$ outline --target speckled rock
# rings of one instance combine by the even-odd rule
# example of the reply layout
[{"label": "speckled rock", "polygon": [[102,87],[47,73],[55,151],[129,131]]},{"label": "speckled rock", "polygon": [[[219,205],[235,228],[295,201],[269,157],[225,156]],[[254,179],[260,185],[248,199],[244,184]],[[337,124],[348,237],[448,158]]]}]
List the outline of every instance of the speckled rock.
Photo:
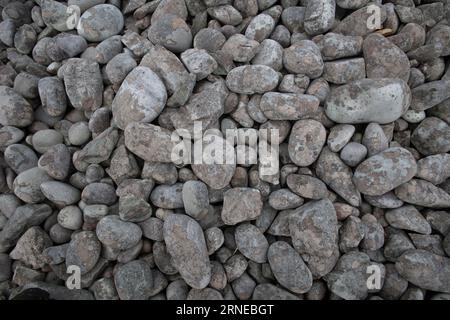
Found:
[{"label": "speckled rock", "polygon": [[210,281],[211,275],[211,269],[205,239],[201,228],[195,220],[185,215],[174,214],[167,217],[164,223],[164,240],[167,246],[168,251],[172,257],[174,265],[188,285],[194,288],[199,289],[205,288]]},{"label": "speckled rock", "polygon": [[354,175],[353,180],[357,188],[361,193],[373,196],[379,196],[388,192],[394,189],[400,185],[412,179],[415,175],[417,171],[417,165],[415,160],[411,153],[406,149],[395,147],[383,151],[361,163],[356,169]]},{"label": "speckled rock", "polygon": [[399,118],[409,108],[411,101],[411,93],[409,88],[405,82],[401,80],[391,79],[365,79],[355,81],[346,85],[340,86],[333,89],[327,99],[325,109],[327,116],[332,120],[339,123],[353,124],[360,123],[376,122],[382,124],[392,122]]}]

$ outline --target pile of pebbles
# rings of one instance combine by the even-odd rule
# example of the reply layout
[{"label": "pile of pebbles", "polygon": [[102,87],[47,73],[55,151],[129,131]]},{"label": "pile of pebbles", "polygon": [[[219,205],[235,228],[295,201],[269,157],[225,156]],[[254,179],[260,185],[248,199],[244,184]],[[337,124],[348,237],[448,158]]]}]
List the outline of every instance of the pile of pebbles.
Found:
[{"label": "pile of pebbles", "polygon": [[[95,0],[0,0],[0,298],[12,299],[31,289],[42,289],[52,299],[295,299],[377,299],[397,300],[450,299],[450,64],[450,0],[370,0]],[[262,174],[261,164],[233,163],[222,164],[182,164],[172,162],[172,132],[180,128],[190,133],[195,121],[201,121],[204,129],[215,129],[217,140],[228,130],[278,129],[279,137],[268,142],[279,147],[279,173],[269,176]],[[237,155],[253,150],[235,147]]]}]

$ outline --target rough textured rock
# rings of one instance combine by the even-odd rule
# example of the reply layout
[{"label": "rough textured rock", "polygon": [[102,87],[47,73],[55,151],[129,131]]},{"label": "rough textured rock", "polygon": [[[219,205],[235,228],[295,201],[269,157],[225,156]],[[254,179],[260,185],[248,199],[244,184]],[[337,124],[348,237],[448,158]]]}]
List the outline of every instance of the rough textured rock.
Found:
[{"label": "rough textured rock", "polygon": [[174,214],[167,217],[164,223],[164,240],[167,246],[168,251],[172,257],[174,265],[188,285],[194,288],[199,289],[205,288],[210,281],[211,275],[211,269],[205,240],[202,229],[195,220],[185,215]]}]

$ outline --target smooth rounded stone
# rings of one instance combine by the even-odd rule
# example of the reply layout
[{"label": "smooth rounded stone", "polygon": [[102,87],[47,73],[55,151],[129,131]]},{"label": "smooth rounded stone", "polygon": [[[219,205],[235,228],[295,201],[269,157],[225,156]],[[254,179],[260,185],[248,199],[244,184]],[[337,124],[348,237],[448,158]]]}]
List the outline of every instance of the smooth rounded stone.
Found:
[{"label": "smooth rounded stone", "polygon": [[211,7],[208,8],[207,11],[210,16],[225,25],[231,25],[235,26],[242,22],[242,16],[240,12],[235,8],[228,4],[227,5],[223,5]]},{"label": "smooth rounded stone", "polygon": [[259,190],[251,188],[232,188],[224,192],[223,206],[221,214],[221,217],[224,223],[228,225],[235,225],[241,222],[256,219],[261,214],[263,205],[261,194]]},{"label": "smooth rounded stone", "polygon": [[236,245],[239,250],[243,255],[249,259],[258,263],[263,263],[267,261],[267,251],[269,247],[269,244],[267,240],[258,228],[251,224],[247,223],[245,224],[240,224],[235,230],[235,237]]},{"label": "smooth rounded stone", "polygon": [[[137,67],[128,74],[116,95],[112,105],[113,119],[120,129],[125,129],[128,124],[132,122],[151,122],[160,114],[164,107],[167,99],[167,94],[164,84],[160,79],[157,74],[147,67]],[[148,85],[143,87],[143,82]]]},{"label": "smooth rounded stone", "polygon": [[192,44],[192,35],[191,30],[183,19],[174,15],[165,15],[164,18],[158,19],[152,24],[148,30],[148,38],[153,44],[160,45],[175,53],[181,53],[190,48]]},{"label": "smooth rounded stone", "polygon": [[280,284],[289,290],[296,293],[304,293],[309,291],[312,286],[313,281],[311,272],[310,271],[299,254],[287,243],[283,241],[279,241],[270,245],[267,255],[270,267],[275,277]]},{"label": "smooth rounded stone", "polygon": [[12,169],[18,174],[29,169],[36,167],[38,164],[38,158],[33,150],[27,146],[22,144],[12,144],[7,147],[4,151],[4,159],[7,165]]},{"label": "smooth rounded stone", "polygon": [[[282,24],[289,32],[294,34],[299,33],[304,31],[304,19],[306,8],[299,6],[293,6],[284,9],[281,14],[281,20]],[[289,43],[292,41],[288,41],[288,45]],[[288,37],[290,38],[290,33]]]},{"label": "smooth rounded stone", "polygon": [[[270,38],[278,43],[284,48],[288,47],[290,44],[290,36],[291,38],[290,32],[286,26],[282,25],[277,25],[274,29],[270,37]],[[286,10],[282,11],[285,12]]]},{"label": "smooth rounded stone", "polygon": [[323,125],[319,121],[307,119],[308,120],[300,120],[295,123],[292,129],[288,144],[289,155],[292,161],[299,166],[308,166],[315,162],[319,155],[326,141],[326,131]]},{"label": "smooth rounded stone", "polygon": [[63,82],[59,78],[55,77],[46,77],[39,80],[38,87],[39,95],[44,109],[49,115],[56,116],[60,116],[64,114],[67,106],[66,95]]},{"label": "smooth rounded stone", "polygon": [[374,122],[384,124],[392,122],[398,119],[407,110],[410,105],[411,99],[411,93],[409,88],[404,81],[397,79],[363,79],[332,89],[330,94],[327,99],[325,106],[326,115],[332,120],[339,123],[353,124]]},{"label": "smooth rounded stone", "polygon": [[319,78],[322,74],[324,69],[324,65],[319,47],[313,42],[309,40],[302,40],[292,45],[284,50],[283,60],[283,64],[287,71],[291,73],[298,74],[303,74],[307,76],[312,79]]},{"label": "smooth rounded stone", "polygon": [[89,110],[93,111],[101,107],[102,103],[103,82],[100,69],[97,63],[86,59],[72,58],[64,65],[63,74],[66,92],[70,102],[75,109],[85,110]]},{"label": "smooth rounded stone", "polygon": [[412,154],[408,150],[401,148],[396,147],[387,149],[368,159],[359,165],[356,169],[353,178],[353,180],[357,188],[361,193],[373,196],[380,196],[392,190],[413,178],[417,171],[417,167],[416,162]]},{"label": "smooth rounded stone", "polygon": [[[301,254],[322,257],[331,257],[336,249],[338,238],[337,217],[333,204],[327,199],[316,201],[311,201],[295,210],[289,217],[289,229],[294,248]],[[311,224],[315,226],[314,230],[310,229]]]},{"label": "smooth rounded stone", "polygon": [[250,39],[255,40],[261,42],[269,37],[275,27],[275,22],[273,18],[269,15],[263,13],[254,17],[250,22],[245,32],[245,36]]},{"label": "smooth rounded stone", "polygon": [[232,91],[241,94],[253,94],[257,93],[261,94],[273,90],[278,85],[279,75],[275,70],[267,66],[261,65],[247,65],[245,66],[241,66],[233,69],[227,74],[226,81],[227,87]]},{"label": "smooth rounded stone", "polygon": [[71,155],[69,149],[63,144],[56,144],[47,149],[43,155],[39,159],[38,163],[38,167],[44,170],[51,177],[58,180],[64,180],[68,176],[71,163]]},{"label": "smooth rounded stone", "polygon": [[136,62],[130,54],[126,53],[120,53],[111,58],[108,62],[105,68],[105,73],[108,79],[115,85],[120,85],[129,73],[137,66]]},{"label": "smooth rounded stone", "polygon": [[419,123],[425,119],[426,115],[427,114],[423,111],[417,111],[409,109],[405,113],[402,117],[402,119],[403,119],[410,123]]},{"label": "smooth rounded stone", "polygon": [[88,123],[89,130],[93,133],[91,134],[97,135],[109,128],[111,111],[107,108],[105,106],[94,111],[89,120],[89,125]]},{"label": "smooth rounded stone", "polygon": [[224,267],[223,266],[220,262],[216,261],[212,261],[211,264],[211,280],[209,286],[217,290],[223,290],[227,285],[227,279]]},{"label": "smooth rounded stone", "polygon": [[345,164],[351,167],[355,167],[357,166],[365,159],[368,152],[366,147],[363,145],[359,143],[353,142],[349,142],[351,143],[346,144],[344,148],[342,149],[340,153],[340,157]]},{"label": "smooth rounded stone", "polygon": [[284,210],[296,208],[300,206],[304,203],[304,200],[296,194],[292,192],[288,189],[281,189],[272,192],[269,197],[269,203],[271,207],[277,210]]},{"label": "smooth rounded stone", "polygon": [[359,36],[347,36],[340,34],[330,32],[324,35],[319,35],[313,38],[313,40],[317,45],[320,49],[324,60],[326,61],[335,60],[339,59],[346,58],[358,55],[362,50],[363,38]]},{"label": "smooth rounded stone", "polygon": [[351,170],[339,157],[336,153],[331,152],[328,147],[324,147],[316,163],[316,171],[317,177],[329,186],[334,191],[349,203],[350,205],[358,207],[361,201],[361,197],[359,192],[355,186],[352,180],[353,175]]},{"label": "smooth rounded stone", "polygon": [[231,282],[235,280],[241,276],[245,271],[247,269],[248,265],[247,259],[241,254],[234,254],[234,255],[230,252],[231,257],[230,257],[226,261],[223,266],[225,270],[228,281],[229,282]]},{"label": "smooth rounded stone", "polygon": [[198,31],[194,38],[193,44],[194,48],[207,50],[209,52],[216,52],[222,47],[226,40],[226,37],[219,31],[215,29],[209,28],[205,28]]},{"label": "smooth rounded stone", "polygon": [[36,76],[25,72],[21,72],[15,77],[14,82],[13,89],[25,98],[30,99],[34,99],[38,97],[38,87],[39,77]]},{"label": "smooth rounded stone", "polygon": [[65,259],[66,265],[67,267],[71,266],[75,266],[79,267],[82,275],[87,273],[93,269],[97,263],[97,262],[100,257],[101,249],[101,245],[96,236],[95,232],[89,231],[81,231],[73,236],[68,246]]},{"label": "smooth rounded stone", "polygon": [[2,282],[7,280],[11,278],[12,274],[12,271],[11,266],[12,262],[8,255],[9,254],[0,253],[0,281]]},{"label": "smooth rounded stone", "polygon": [[440,119],[435,117],[426,117],[413,132],[411,136],[411,142],[416,148],[419,152],[425,155],[431,155],[435,154],[444,153],[450,151],[450,128],[448,124]]},{"label": "smooth rounded stone", "polygon": [[119,266],[114,276],[114,282],[119,296],[121,300],[148,300],[151,295],[154,282],[152,272],[149,265],[145,261],[139,260],[135,260]]},{"label": "smooth rounded stone", "polygon": [[396,228],[405,230],[412,231],[423,234],[431,234],[431,226],[415,207],[410,205],[406,205],[399,208],[394,209],[386,211],[385,216],[386,221],[392,226]]},{"label": "smooth rounded stone", "polygon": [[320,0],[318,1],[311,1],[307,2],[305,14],[304,19],[304,29],[308,35],[314,35],[321,34],[325,33],[332,28],[334,23],[335,19],[336,4],[334,0]]},{"label": "smooth rounded stone", "polygon": [[91,136],[91,132],[90,132],[88,124],[84,121],[80,121],[71,125],[68,131],[68,138],[71,144],[73,145],[80,146],[88,142]]},{"label": "smooth rounded stone", "polygon": [[182,198],[184,206],[186,213],[192,217],[197,220],[201,219],[207,215],[209,210],[209,205],[208,188],[203,182],[199,181],[188,181],[183,184],[182,193]]},{"label": "smooth rounded stone", "polygon": [[87,204],[98,204],[111,205],[115,203],[117,198],[116,196],[114,187],[109,184],[105,183],[91,183],[84,188],[81,195],[81,199]]},{"label": "smooth rounded stone", "polygon": [[241,34],[235,34],[230,37],[223,45],[221,51],[222,52],[231,57],[233,61],[240,62],[249,62],[255,55],[257,51],[259,46],[259,42],[255,40],[250,39]]},{"label": "smooth rounded stone", "polygon": [[83,216],[85,220],[94,219],[92,220],[98,221],[104,217],[108,214],[108,207],[105,205],[87,205],[82,209],[83,211]]},{"label": "smooth rounded stone", "polygon": [[411,233],[409,235],[416,249],[423,249],[438,255],[445,256],[444,247],[444,243],[441,236],[439,235],[427,235]]},{"label": "smooth rounded stone", "polygon": [[118,216],[112,215],[108,215],[101,219],[97,225],[96,229],[96,233],[98,238],[104,245],[121,251],[129,249],[135,246],[140,240],[142,236],[142,232],[138,225],[130,222],[125,222],[121,220]]},{"label": "smooth rounded stone", "polygon": [[[229,142],[218,136],[211,135],[203,137],[203,150],[202,157],[203,163],[199,164],[192,164],[191,167],[194,174],[211,188],[217,190],[225,188],[230,182],[235,172],[236,166],[236,160],[234,148]],[[224,153],[217,159],[212,158],[210,152],[213,150],[220,150]]]},{"label": "smooth rounded stone", "polygon": [[383,254],[387,260],[393,262],[397,261],[400,256],[406,251],[411,249],[415,249],[414,245],[406,233],[397,231],[387,234],[387,235],[383,250]]},{"label": "smooth rounded stone", "polygon": [[353,59],[346,59],[329,62],[324,62],[324,67],[323,78],[331,83],[338,84],[345,84],[354,81],[366,78],[365,63],[363,58],[355,58]]},{"label": "smooth rounded stone", "polygon": [[389,40],[382,35],[374,33],[365,38],[363,45],[363,52],[366,65],[367,78],[392,78],[401,79],[407,82],[410,76],[410,63],[408,57],[402,50]]},{"label": "smooth rounded stone", "polygon": [[1,128],[0,129],[0,146],[2,147],[6,147],[8,146],[16,143],[23,139],[24,135],[25,135],[23,131],[15,127],[9,126],[5,126]]},{"label": "smooth rounded stone", "polygon": [[450,195],[442,189],[435,186],[430,182],[424,180],[418,179],[413,179],[403,184],[395,189],[395,193],[398,198],[405,202],[415,205],[431,208],[446,208],[450,207]]},{"label": "smooth rounded stone", "polygon": [[224,241],[224,235],[222,231],[222,230],[217,227],[212,227],[206,230],[205,231],[205,239],[208,250],[208,254],[210,255],[217,251],[223,245]]},{"label": "smooth rounded stone", "polygon": [[449,98],[450,98],[450,80],[440,80],[438,81],[434,81],[423,84],[411,90],[412,94],[411,109],[417,111],[423,111],[429,109],[438,105]]},{"label": "smooth rounded stone", "polygon": [[0,124],[3,126],[12,126],[21,128],[27,126],[31,124],[33,120],[33,109],[26,99],[11,88],[4,86],[0,86]]},{"label": "smooth rounded stone", "polygon": [[341,125],[337,125],[332,127],[328,136],[327,143],[328,146],[332,152],[338,152],[342,150],[348,143],[352,137],[355,132],[355,127],[352,125],[343,124]]},{"label": "smooth rounded stone", "polygon": [[246,300],[250,299],[251,296],[256,285],[256,283],[253,279],[253,278],[248,275],[249,274],[245,272],[242,276],[232,282],[231,285],[233,292],[238,299],[241,300]]},{"label": "smooth rounded stone", "polygon": [[23,171],[14,179],[13,188],[14,194],[23,201],[27,203],[37,203],[43,201],[45,197],[40,188],[41,184],[47,181],[52,181],[51,177],[47,175],[45,171],[37,167],[36,167]]},{"label": "smooth rounded stone", "polygon": [[0,41],[4,43],[5,45],[9,47],[13,47],[14,45],[14,35],[16,31],[16,27],[14,21],[11,19],[7,19],[0,22]]},{"label": "smooth rounded stone", "polygon": [[398,300],[408,288],[408,281],[401,277],[397,271],[394,264],[385,264],[385,275],[382,288],[379,294],[383,299],[390,300]]},{"label": "smooth rounded stone", "polygon": [[255,122],[263,124],[267,122],[268,120],[260,108],[260,101],[262,96],[254,94],[250,99],[248,104],[247,105],[247,112],[248,114]]},{"label": "smooth rounded stone", "polygon": [[328,196],[328,191],[326,185],[320,180],[314,177],[307,175],[293,174],[289,174],[286,181],[288,187],[294,192],[304,198],[317,200],[325,198]]},{"label": "smooth rounded stone", "polygon": [[363,135],[361,143],[367,148],[368,153],[368,157],[371,157],[389,148],[389,139],[387,138],[383,129],[379,124],[375,123],[370,123],[366,128]]},{"label": "smooth rounded stone", "polygon": [[117,55],[121,53],[123,49],[123,46],[121,40],[121,36],[117,35],[118,36],[113,36],[109,38],[108,38],[100,43],[95,47],[96,53],[96,61],[100,64],[106,64],[113,58]]},{"label": "smooth rounded stone", "polygon": [[76,203],[80,200],[80,191],[74,187],[68,184],[62,182],[56,181],[47,181],[41,183],[40,188],[45,197],[49,200],[54,203],[58,206],[65,206],[70,205]]},{"label": "smooth rounded stone", "polygon": [[211,269],[205,240],[203,232],[199,224],[187,215],[173,214],[167,217],[164,222],[163,232],[167,250],[172,257],[174,265],[188,285],[196,289],[200,289],[204,288],[209,284],[211,277]]},{"label": "smooth rounded stone", "polygon": [[259,108],[269,120],[299,120],[307,117],[317,112],[320,102],[316,97],[310,95],[269,92],[261,97]]},{"label": "smooth rounded stone", "polygon": [[269,283],[263,283],[257,285],[254,290],[252,297],[253,300],[299,300],[299,298],[293,294],[288,291]]},{"label": "smooth rounded stone", "polygon": [[159,185],[154,188],[150,196],[150,200],[152,204],[160,208],[167,209],[172,209],[183,208],[184,206],[182,194],[183,184],[181,183],[177,183],[173,185]]},{"label": "smooth rounded stone", "polygon": [[178,273],[178,271],[174,265],[173,260],[171,256],[167,251],[166,245],[162,240],[161,242],[157,242],[153,243],[153,248],[152,246],[153,253],[154,263],[161,272],[168,275],[174,275]]},{"label": "smooth rounded stone", "polygon": [[179,279],[169,283],[169,284],[166,289],[166,294],[167,300],[186,300],[188,293],[188,287],[186,283],[185,283],[183,279]]},{"label": "smooth rounded stone", "polygon": [[60,225],[65,228],[71,230],[77,230],[81,228],[83,224],[83,215],[81,211],[77,206],[73,205],[71,206],[67,206],[61,209],[59,213],[58,212],[57,220]]},{"label": "smooth rounded stone", "polygon": [[84,12],[80,18],[77,27],[77,32],[87,40],[91,42],[100,42],[119,33],[122,29],[124,25],[124,19],[120,10],[115,6],[107,4],[101,4],[92,7]]},{"label": "smooth rounded stone", "polygon": [[218,68],[218,65],[214,58],[210,55],[208,53],[205,49],[188,49],[181,54],[181,59],[189,71],[191,73],[196,75],[197,81],[201,80],[205,78],[212,73]]},{"label": "smooth rounded stone", "polygon": [[189,73],[176,55],[163,47],[159,46],[154,46],[149,51],[142,59],[140,65],[149,68],[157,74],[163,81],[166,87],[168,94],[170,97],[167,101],[167,106],[175,107],[184,105],[192,93],[195,83],[196,76]]},{"label": "smooth rounded stone", "polygon": [[[348,36],[348,35],[357,36],[364,36],[373,32],[376,31],[377,27],[374,28],[372,24],[367,22],[373,20],[373,7],[366,6],[368,7],[362,7],[348,15],[338,23],[336,27],[333,28],[333,32],[342,34]],[[378,9],[375,9],[379,15],[381,27],[385,21],[387,17],[386,8],[380,4],[372,4],[378,7]]]},{"label": "smooth rounded stone", "polygon": [[404,203],[403,201],[396,197],[395,193],[392,191],[389,192],[379,196],[373,196],[365,195],[364,198],[369,204],[378,208],[394,209],[397,208],[401,207]]},{"label": "smooth rounded stone", "polygon": [[420,159],[417,163],[418,171],[417,169],[416,177],[425,180],[429,181],[436,185],[440,184],[446,181],[450,176],[450,154],[444,153],[430,156]]},{"label": "smooth rounded stone", "polygon": [[172,163],[172,152],[176,145],[171,139],[172,134],[169,130],[155,125],[132,122],[126,127],[124,132],[125,136],[125,145],[130,151],[146,161],[154,162]]},{"label": "smooth rounded stone", "polygon": [[60,61],[77,56],[85,51],[88,47],[86,40],[82,36],[66,33],[60,33],[53,38],[47,43],[46,48],[46,52],[49,58],[53,61]]},{"label": "smooth rounded stone", "polygon": [[432,291],[450,293],[450,259],[432,253],[428,251],[419,249],[420,250],[410,250],[405,252],[398,260],[395,265],[395,268],[402,277],[413,284],[421,288]]},{"label": "smooth rounded stone", "polygon": [[63,143],[63,138],[62,134],[55,130],[51,129],[47,129],[45,130],[41,130],[35,133],[32,138],[33,148],[38,152],[42,154],[43,154],[52,147],[59,144]]}]

